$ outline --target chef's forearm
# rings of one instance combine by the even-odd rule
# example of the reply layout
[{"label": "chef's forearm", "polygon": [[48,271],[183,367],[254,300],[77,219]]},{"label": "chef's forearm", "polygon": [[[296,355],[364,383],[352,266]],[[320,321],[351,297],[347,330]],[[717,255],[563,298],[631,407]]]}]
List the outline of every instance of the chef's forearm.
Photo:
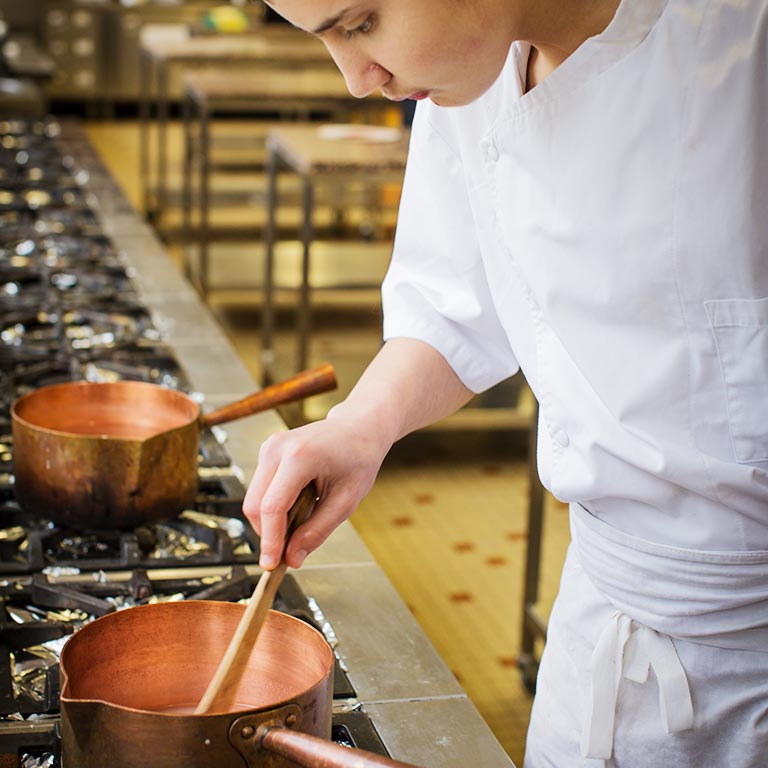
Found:
[{"label": "chef's forearm", "polygon": [[421,341],[408,338],[396,338],[387,341],[363,374],[349,396],[329,413],[328,418],[353,418],[366,425],[389,446],[407,434],[449,415],[468,402],[475,395],[461,381],[442,355],[431,346]]}]

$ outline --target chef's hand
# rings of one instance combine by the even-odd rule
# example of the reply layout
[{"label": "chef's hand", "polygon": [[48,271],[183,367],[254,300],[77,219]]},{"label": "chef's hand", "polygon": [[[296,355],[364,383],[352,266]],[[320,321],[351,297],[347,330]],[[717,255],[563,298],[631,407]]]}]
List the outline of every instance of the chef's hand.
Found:
[{"label": "chef's hand", "polygon": [[274,434],[263,443],[259,455],[258,467],[245,497],[242,511],[260,535],[260,566],[266,569],[273,569],[279,562],[285,537],[287,512],[305,485],[314,480],[319,497],[310,519],[295,531],[286,550],[286,561],[290,567],[299,568],[307,555],[323,543],[336,527],[349,517],[370,490],[391,443],[372,436],[369,429],[362,428],[359,420],[332,411],[326,419],[286,432]]},{"label": "chef's hand", "polygon": [[320,498],[310,518],[295,531],[286,549],[286,561],[290,567],[299,567],[307,555],[325,541],[335,528],[350,516],[370,489],[385,457],[394,442],[409,433],[455,411],[473,396],[437,350],[422,341],[408,338],[394,338],[385,343],[346,399],[331,409],[325,420],[271,436],[261,447],[258,467],[244,500],[244,513],[261,537],[260,566],[273,569],[279,562],[285,536],[287,513],[305,486],[314,481]]}]

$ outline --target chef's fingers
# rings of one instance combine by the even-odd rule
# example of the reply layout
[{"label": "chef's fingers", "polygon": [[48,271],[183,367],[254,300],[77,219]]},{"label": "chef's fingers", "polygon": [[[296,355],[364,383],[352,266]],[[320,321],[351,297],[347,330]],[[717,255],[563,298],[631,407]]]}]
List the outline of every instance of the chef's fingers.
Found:
[{"label": "chef's fingers", "polygon": [[342,522],[350,517],[366,492],[353,486],[348,486],[343,490],[337,485],[328,495],[319,499],[309,520],[303,524],[295,531],[288,544],[285,557],[287,564],[293,568],[299,568],[307,556],[325,542],[330,535]]},{"label": "chef's fingers", "polygon": [[259,562],[262,568],[271,570],[279,563],[285,543],[287,513],[306,483],[302,483],[301,477],[285,471],[281,449],[282,435],[274,435],[264,443],[260,452],[258,468],[249,487],[243,502],[243,513],[260,536],[260,553]]},{"label": "chef's fingers", "polygon": [[259,535],[261,537],[261,521],[260,517],[261,501],[273,478],[279,462],[279,451],[271,450],[270,443],[275,435],[263,442],[260,449],[257,469],[249,485],[244,498],[242,508],[245,516]]},{"label": "chef's fingers", "polygon": [[270,570],[277,566],[280,561],[285,544],[287,512],[295,501],[301,489],[292,490],[292,486],[286,483],[276,484],[274,478],[267,492],[262,499],[260,507],[260,522],[261,530],[259,563],[262,568]]},{"label": "chef's fingers", "polygon": [[260,453],[260,461],[267,462],[266,474],[272,475],[258,502],[258,514],[260,525],[260,566],[266,569],[272,569],[279,563],[285,543],[287,513],[298,497],[303,488],[315,477],[316,461],[311,460],[312,453],[296,433],[291,434],[291,439],[285,439],[285,433],[268,438]]}]

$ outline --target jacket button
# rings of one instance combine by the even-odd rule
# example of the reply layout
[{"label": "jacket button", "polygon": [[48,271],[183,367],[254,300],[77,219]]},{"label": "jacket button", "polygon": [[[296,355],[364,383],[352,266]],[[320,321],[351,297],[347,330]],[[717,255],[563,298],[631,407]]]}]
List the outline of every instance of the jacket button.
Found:
[{"label": "jacket button", "polygon": [[563,448],[568,447],[570,441],[567,432],[564,430],[559,430],[555,433],[554,437],[557,443]]},{"label": "jacket button", "polygon": [[490,162],[494,162],[498,161],[499,157],[499,152],[496,146],[490,143],[485,149],[485,153],[486,159]]}]

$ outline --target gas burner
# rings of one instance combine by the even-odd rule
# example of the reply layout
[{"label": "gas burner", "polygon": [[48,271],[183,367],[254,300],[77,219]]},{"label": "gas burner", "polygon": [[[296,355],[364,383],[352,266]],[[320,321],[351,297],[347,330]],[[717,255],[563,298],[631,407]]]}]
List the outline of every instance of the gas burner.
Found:
[{"label": "gas burner", "polygon": [[91,301],[95,298],[108,298],[112,300],[122,294],[135,292],[134,284],[127,275],[124,267],[116,263],[111,265],[105,264],[77,266],[67,270],[59,269],[53,270],[50,275],[50,282],[59,291],[69,297],[74,296],[83,296]]},{"label": "gas burner", "polygon": [[49,144],[51,139],[55,139],[61,135],[61,126],[55,118],[49,116],[41,120],[35,119],[12,118],[0,120],[0,137],[22,138],[27,140]]},{"label": "gas burner", "polygon": [[[0,254],[0,305],[16,308],[19,306],[19,301],[24,301],[31,293],[40,294],[44,289],[42,282],[42,276],[37,265],[24,257],[17,256],[5,261]],[[37,294],[34,298],[38,303],[32,306],[40,306],[40,298]]]},{"label": "gas burner", "polygon": [[39,189],[66,188],[82,187],[86,185],[90,175],[84,170],[75,169],[73,158],[63,157],[49,150],[32,146],[28,148],[5,150],[0,146],[0,178],[5,186]]},{"label": "gas burner", "polygon": [[[94,347],[84,350],[77,350],[76,354],[80,367],[81,379],[94,382],[104,382],[122,380],[141,381],[158,384],[170,388],[189,392],[189,383],[171,351],[158,345],[143,346],[138,343],[128,343],[118,347]],[[227,461],[220,461],[218,465],[224,465]]]},{"label": "gas burner", "polygon": [[62,347],[62,333],[58,316],[44,311],[26,313],[16,312],[0,316],[0,360],[5,364],[14,364],[48,359],[56,355]]},{"label": "gas burner", "polygon": [[233,518],[224,518],[189,509],[171,521],[139,526],[131,531],[104,530],[88,531],[71,531],[55,529],[41,536],[40,544],[46,566],[72,567],[104,570],[129,567],[137,564],[151,568],[174,567],[181,565],[207,565],[225,562],[254,563],[257,557],[258,547],[251,531],[244,521]]},{"label": "gas burner", "polygon": [[47,271],[64,271],[76,269],[102,269],[126,279],[126,271],[110,242],[104,236],[80,237],[62,234],[8,241],[0,244],[0,282],[35,277]]},{"label": "gas burner", "polygon": [[27,313],[32,312],[43,304],[45,300],[45,292],[39,283],[22,283],[12,282],[10,283],[0,283],[0,323],[3,316],[9,309],[20,310]]},{"label": "gas burner", "polygon": [[[6,407],[9,408],[13,399],[20,397],[40,387],[71,381],[73,377],[73,363],[61,354],[48,355],[42,360],[19,360],[12,369],[8,368],[2,379],[4,384]],[[0,346],[0,361],[4,351]]]},{"label": "gas burner", "polygon": [[75,531],[59,527],[46,517],[45,510],[23,510],[14,499],[12,477],[6,473],[5,491],[0,483],[0,573],[35,573],[51,566],[106,571],[135,567],[172,568],[182,565],[198,565],[255,564],[258,560],[258,540],[253,530],[242,515],[243,486],[231,470],[225,467],[216,469],[202,467],[200,485],[194,508],[186,510],[171,520],[139,526],[129,530],[109,528]]},{"label": "gas burner", "polygon": [[27,185],[26,188],[16,189],[0,186],[0,210],[36,210],[42,208],[72,206],[81,207],[87,204],[85,193],[79,188],[40,188]]},{"label": "gas burner", "polygon": [[136,346],[142,339],[153,343],[159,342],[159,335],[148,317],[136,317],[119,312],[102,312],[95,310],[78,309],[64,312],[62,317],[65,336],[74,353],[106,348],[121,348],[127,346]]},{"label": "gas burner", "polygon": [[85,207],[72,208],[64,207],[46,207],[35,211],[27,210],[10,210],[0,211],[0,241],[6,243],[11,241],[34,240],[38,237],[63,234],[77,236],[99,235],[100,231],[96,214],[92,209]]},{"label": "gas burner", "polygon": [[[63,166],[48,164],[42,161],[35,165],[19,165],[15,158],[9,159],[0,153],[0,186],[15,189],[48,191],[59,188],[65,190],[70,190],[86,186],[90,175],[84,170],[71,171]],[[17,157],[23,153],[18,153]]]},{"label": "gas burner", "polygon": [[43,539],[42,543],[45,560],[49,563],[77,563],[89,561],[93,562],[105,559],[114,560],[121,557],[120,536],[119,532],[87,533],[73,534],[59,531],[51,534]]},{"label": "gas burner", "polygon": [[56,149],[32,137],[14,136],[2,136],[0,140],[0,161],[7,167],[14,168],[25,167],[36,167],[42,165],[64,168],[63,159]]},{"label": "gas burner", "polygon": [[33,224],[35,232],[43,235],[58,234],[73,234],[80,235],[97,234],[99,230],[98,220],[94,211],[89,208],[69,208],[65,207],[59,208],[50,207],[38,210]]},{"label": "gas burner", "polygon": [[[65,347],[59,350],[46,345],[12,347],[0,344],[0,390],[8,408],[13,399],[42,386],[80,380],[95,382],[105,382],[123,380],[148,382],[189,393],[191,388],[188,380],[171,351],[162,345],[138,339],[123,343],[119,346],[85,346],[73,352]],[[222,449],[209,451],[206,439],[202,449],[201,462],[203,466],[226,466],[229,460]],[[211,434],[210,441],[216,442]]]},{"label": "gas burner", "polygon": [[5,166],[16,166],[20,168],[39,168],[70,171],[76,166],[72,155],[62,154],[54,144],[33,136],[6,136],[0,136],[0,160]]},{"label": "gas burner", "polygon": [[0,367],[9,371],[13,371],[19,366],[23,367],[29,365],[42,364],[46,364],[51,356],[51,348],[44,346],[28,346],[15,347],[0,346]]},{"label": "gas burner", "polygon": [[34,243],[34,248],[45,265],[52,268],[68,268],[80,264],[101,264],[119,265],[118,258],[110,241],[102,235],[97,235],[86,237],[76,237],[68,235],[51,235],[40,239]]}]

